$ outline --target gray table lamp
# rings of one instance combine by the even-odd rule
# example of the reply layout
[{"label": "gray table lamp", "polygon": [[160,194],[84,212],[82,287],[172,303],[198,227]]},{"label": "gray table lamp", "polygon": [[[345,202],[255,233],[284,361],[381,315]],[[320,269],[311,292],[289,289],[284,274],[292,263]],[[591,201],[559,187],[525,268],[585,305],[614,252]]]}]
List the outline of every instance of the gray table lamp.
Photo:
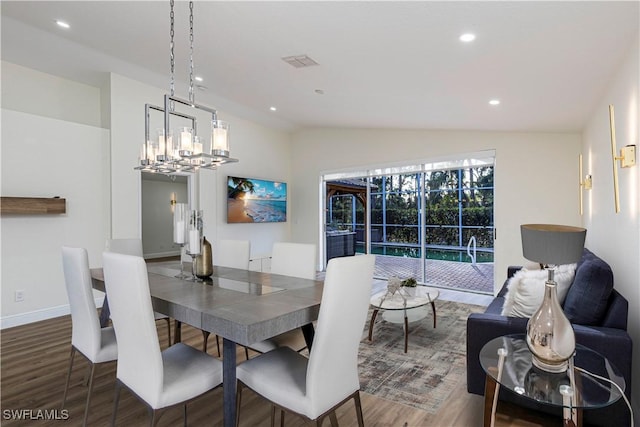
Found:
[{"label": "gray table lamp", "polygon": [[523,255],[526,259],[539,263],[548,270],[548,279],[545,284],[544,298],[541,305],[529,320],[527,327],[526,342],[532,354],[532,361],[535,366],[545,371],[552,372],[564,372],[567,368],[567,362],[574,353],[575,349],[575,334],[557,299],[556,284],[554,280],[554,273],[556,265],[576,263],[582,256],[587,229],[562,225],[544,224],[523,224],[521,228]]}]

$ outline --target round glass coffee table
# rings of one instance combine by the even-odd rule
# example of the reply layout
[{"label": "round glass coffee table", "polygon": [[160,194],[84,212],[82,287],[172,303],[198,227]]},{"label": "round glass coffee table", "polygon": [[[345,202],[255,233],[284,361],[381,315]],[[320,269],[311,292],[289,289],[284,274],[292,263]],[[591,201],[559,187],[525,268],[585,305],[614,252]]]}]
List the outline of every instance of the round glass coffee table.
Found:
[{"label": "round glass coffee table", "polygon": [[[396,291],[392,292],[386,289],[375,294],[371,297],[370,304],[373,309],[369,329],[368,339],[372,342],[373,331],[373,327],[380,310],[384,311],[383,316],[384,320],[395,323],[403,323],[404,335],[404,352],[408,352],[408,342],[409,322],[422,319],[426,316],[417,309],[430,304],[433,315],[433,327],[436,328],[436,312],[435,301],[439,296],[439,289],[422,286],[417,286],[412,288],[406,287],[402,287]],[[402,316],[393,316],[401,312]],[[389,312],[389,316],[385,315]]]},{"label": "round glass coffee table", "polygon": [[620,391],[609,383],[598,380],[584,371],[590,372],[614,382],[624,391],[626,382],[615,366],[602,355],[577,343],[573,358],[569,362],[569,370],[561,373],[551,373],[540,370],[531,363],[532,355],[528,348],[524,334],[517,334],[498,337],[485,344],[480,353],[480,362],[486,374],[484,426],[492,426],[495,415],[498,391],[501,386],[527,399],[553,406],[563,407],[564,425],[573,425],[580,426],[582,422],[582,409],[604,407],[610,405],[622,397]]}]

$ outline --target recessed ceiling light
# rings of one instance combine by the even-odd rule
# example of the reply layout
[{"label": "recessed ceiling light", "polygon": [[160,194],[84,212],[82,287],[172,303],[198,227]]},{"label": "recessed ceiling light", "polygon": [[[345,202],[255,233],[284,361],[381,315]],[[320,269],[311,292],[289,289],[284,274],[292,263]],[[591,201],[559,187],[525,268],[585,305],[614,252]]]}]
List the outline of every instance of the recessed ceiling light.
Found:
[{"label": "recessed ceiling light", "polygon": [[196,76],[195,79],[196,81],[201,82],[203,81],[203,78],[199,76]]},{"label": "recessed ceiling light", "polygon": [[496,99],[493,99],[489,101],[489,104],[493,106],[496,106],[500,104],[500,100]]},{"label": "recessed ceiling light", "polygon": [[55,21],[57,25],[63,28],[68,29],[70,28],[70,26],[69,24],[65,22],[60,20],[57,20]]},{"label": "recessed ceiling light", "polygon": [[466,34],[462,34],[459,38],[460,41],[465,42],[470,42],[474,40],[475,40],[476,36],[474,34],[470,33],[464,33]]},{"label": "recessed ceiling light", "polygon": [[268,109],[270,109],[270,111],[275,111],[278,109],[276,107],[272,106]]}]

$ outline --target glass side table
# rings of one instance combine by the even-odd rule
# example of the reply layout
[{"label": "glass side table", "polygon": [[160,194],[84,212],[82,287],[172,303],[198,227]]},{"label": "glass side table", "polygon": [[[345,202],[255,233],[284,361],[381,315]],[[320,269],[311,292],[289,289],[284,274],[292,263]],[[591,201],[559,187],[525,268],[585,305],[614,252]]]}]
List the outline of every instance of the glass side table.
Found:
[{"label": "glass side table", "polygon": [[495,338],[484,345],[480,353],[480,362],[486,374],[484,417],[484,427],[494,425],[498,391],[502,387],[527,399],[544,404],[563,408],[563,426],[582,426],[582,409],[607,407],[621,398],[621,393],[615,386],[591,376],[579,370],[580,368],[613,381],[624,390],[625,384],[623,377],[615,366],[603,356],[596,352],[578,344],[574,356],[570,361],[568,370],[563,373],[550,373],[540,370],[532,364],[531,356],[523,333]]}]

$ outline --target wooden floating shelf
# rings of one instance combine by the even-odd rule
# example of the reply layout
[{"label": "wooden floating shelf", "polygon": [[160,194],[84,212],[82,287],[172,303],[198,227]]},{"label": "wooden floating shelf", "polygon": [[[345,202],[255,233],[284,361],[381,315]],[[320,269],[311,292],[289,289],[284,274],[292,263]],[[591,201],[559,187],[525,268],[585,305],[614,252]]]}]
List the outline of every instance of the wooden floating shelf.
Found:
[{"label": "wooden floating shelf", "polygon": [[62,214],[66,213],[66,199],[62,198],[47,198],[25,197],[1,197],[0,204],[0,214]]}]

